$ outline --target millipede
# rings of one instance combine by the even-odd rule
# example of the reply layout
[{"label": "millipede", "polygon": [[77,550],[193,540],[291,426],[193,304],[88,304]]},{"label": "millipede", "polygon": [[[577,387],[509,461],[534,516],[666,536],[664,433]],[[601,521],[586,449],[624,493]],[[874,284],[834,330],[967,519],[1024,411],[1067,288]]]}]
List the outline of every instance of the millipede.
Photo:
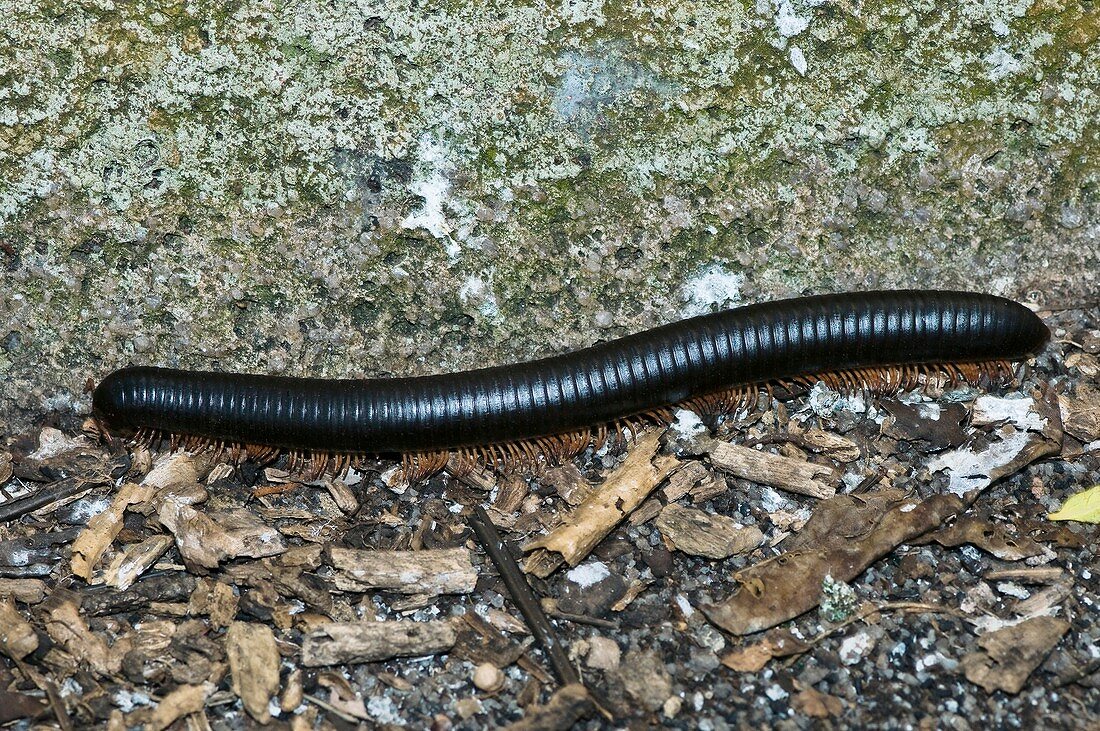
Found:
[{"label": "millipede", "polygon": [[290,469],[311,473],[340,472],[368,456],[401,455],[406,476],[416,482],[452,464],[500,466],[570,458],[645,421],[669,423],[678,407],[713,415],[729,413],[754,402],[761,389],[823,382],[838,389],[861,389],[880,394],[913,388],[928,376],[941,376],[951,383],[990,387],[1005,385],[1015,379],[1011,363],[1039,353],[1051,335],[1041,319],[1023,305],[998,296],[970,292],[901,290],[820,295],[755,304],[703,315],[562,354],[530,361],[446,374],[391,378],[321,379],[130,366],[107,375],[93,391],[93,418],[101,434],[147,443],[167,441],[172,448],[212,449],[235,458],[268,462],[287,452]]}]

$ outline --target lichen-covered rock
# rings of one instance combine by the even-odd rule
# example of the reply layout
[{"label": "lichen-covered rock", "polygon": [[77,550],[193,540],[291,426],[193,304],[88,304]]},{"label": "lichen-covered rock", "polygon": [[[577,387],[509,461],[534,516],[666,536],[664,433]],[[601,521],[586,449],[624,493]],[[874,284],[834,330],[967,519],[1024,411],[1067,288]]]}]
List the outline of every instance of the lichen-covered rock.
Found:
[{"label": "lichen-covered rock", "polygon": [[107,0],[25,3],[0,0],[5,27],[0,95],[0,429],[13,431],[44,411],[86,412],[85,382],[127,362],[331,375],[429,372],[557,351],[731,303],[809,291],[900,285],[969,286],[1044,301],[1096,297],[1098,264],[1097,139],[1100,22],[1076,4],[1016,2],[983,5],[769,1],[629,5],[581,1],[538,7],[501,2],[418,5],[381,0],[229,5],[119,3]]}]

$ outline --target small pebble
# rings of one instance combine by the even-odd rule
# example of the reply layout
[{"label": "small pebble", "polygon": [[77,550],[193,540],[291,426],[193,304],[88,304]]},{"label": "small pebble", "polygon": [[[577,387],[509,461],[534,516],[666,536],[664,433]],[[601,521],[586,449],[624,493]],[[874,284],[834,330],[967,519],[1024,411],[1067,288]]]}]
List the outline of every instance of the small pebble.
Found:
[{"label": "small pebble", "polygon": [[481,663],[475,669],[473,675],[473,682],[476,687],[483,691],[492,693],[501,689],[504,683],[504,676],[500,669],[490,663]]},{"label": "small pebble", "polygon": [[618,667],[620,663],[621,653],[619,645],[613,640],[603,637],[594,637],[589,640],[590,648],[587,657],[587,664],[590,668],[604,670],[612,670]]}]

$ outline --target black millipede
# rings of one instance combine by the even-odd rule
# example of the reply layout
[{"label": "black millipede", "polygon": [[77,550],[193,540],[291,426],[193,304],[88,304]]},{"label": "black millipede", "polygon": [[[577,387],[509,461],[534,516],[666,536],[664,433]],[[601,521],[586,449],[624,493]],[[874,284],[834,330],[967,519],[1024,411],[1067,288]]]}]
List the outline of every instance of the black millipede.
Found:
[{"label": "black millipede", "polygon": [[904,290],[821,295],[751,305],[692,318],[570,352],[526,362],[430,376],[334,380],[140,367],[123,368],[108,375],[93,391],[93,416],[101,432],[148,442],[168,438],[173,447],[212,448],[264,461],[288,451],[293,468],[340,470],[364,455],[401,454],[410,479],[418,479],[442,468],[452,452],[485,463],[568,458],[639,420],[669,421],[677,405],[709,413],[733,411],[769,384],[808,384],[817,379],[835,387],[891,392],[914,387],[924,375],[941,374],[950,381],[986,385],[1008,382],[1013,374],[1010,363],[1040,352],[1051,335],[1039,317],[1020,304],[997,296],[969,292]]}]

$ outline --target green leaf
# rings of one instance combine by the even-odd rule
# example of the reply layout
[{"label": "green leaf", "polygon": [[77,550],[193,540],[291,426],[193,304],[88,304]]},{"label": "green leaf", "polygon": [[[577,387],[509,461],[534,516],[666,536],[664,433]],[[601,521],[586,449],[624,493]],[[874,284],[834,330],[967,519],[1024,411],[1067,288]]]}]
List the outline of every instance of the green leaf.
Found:
[{"label": "green leaf", "polygon": [[1090,488],[1071,496],[1056,513],[1047,514],[1048,520],[1067,520],[1090,523],[1100,523],[1100,483]]}]

